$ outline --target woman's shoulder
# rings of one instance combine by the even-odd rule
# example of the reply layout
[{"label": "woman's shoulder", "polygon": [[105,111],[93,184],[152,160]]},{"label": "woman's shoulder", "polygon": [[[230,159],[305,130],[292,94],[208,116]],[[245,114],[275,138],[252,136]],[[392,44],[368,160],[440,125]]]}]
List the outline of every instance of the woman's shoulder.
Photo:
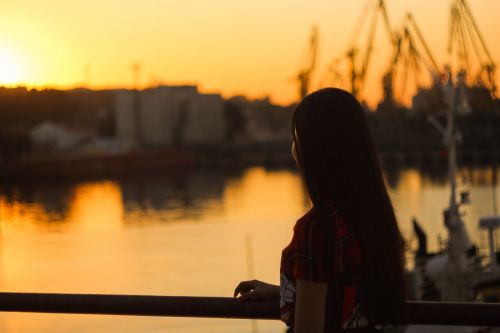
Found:
[{"label": "woman's shoulder", "polygon": [[317,223],[317,215],[315,210],[313,206],[309,211],[306,212],[303,216],[299,218],[295,224],[294,229],[294,233],[301,233],[309,231],[313,228],[314,228]]},{"label": "woman's shoulder", "polygon": [[[293,229],[295,232],[308,230],[321,229],[323,222],[323,220],[318,212],[318,210],[313,207],[308,211],[301,217],[297,221]],[[339,210],[335,209],[328,212],[328,216],[331,223],[337,228],[346,224]]]},{"label": "woman's shoulder", "polygon": [[302,228],[306,225],[311,223],[314,219],[314,207],[312,207],[302,216],[296,221],[294,228],[294,230],[296,230],[300,228]]},{"label": "woman's shoulder", "polygon": [[[320,218],[317,210],[313,207],[300,218],[297,221],[294,227],[294,233],[304,234],[317,233],[323,233],[325,229]],[[331,225],[335,231],[335,235],[340,238],[348,236],[351,234],[348,224],[345,219],[340,210],[336,209],[332,209],[329,213],[329,217]]]}]

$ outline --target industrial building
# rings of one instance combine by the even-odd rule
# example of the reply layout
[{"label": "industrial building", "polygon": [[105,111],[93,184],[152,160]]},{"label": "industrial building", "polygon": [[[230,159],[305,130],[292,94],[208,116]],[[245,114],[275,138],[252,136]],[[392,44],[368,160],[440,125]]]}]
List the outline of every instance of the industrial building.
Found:
[{"label": "industrial building", "polygon": [[141,90],[115,90],[114,103],[117,138],[127,147],[156,147],[217,144],[222,142],[224,138],[224,105],[222,97],[218,94],[203,94],[199,93],[196,86],[161,86],[156,88]]}]

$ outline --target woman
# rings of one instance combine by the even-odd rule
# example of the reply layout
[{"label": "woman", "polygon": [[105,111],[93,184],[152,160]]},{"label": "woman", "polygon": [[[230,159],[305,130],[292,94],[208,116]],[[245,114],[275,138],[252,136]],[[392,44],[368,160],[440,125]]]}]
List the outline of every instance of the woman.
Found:
[{"label": "woman", "polygon": [[296,333],[359,331],[371,331],[375,323],[394,323],[403,321],[405,299],[403,242],[379,166],[363,108],[353,96],[340,89],[326,88],[306,96],[297,107],[292,118],[292,153],[302,174],[313,208],[296,222],[291,243],[282,251],[280,287],[255,280],[241,282],[235,290],[235,295],[241,300],[281,297],[280,302],[282,320]]}]

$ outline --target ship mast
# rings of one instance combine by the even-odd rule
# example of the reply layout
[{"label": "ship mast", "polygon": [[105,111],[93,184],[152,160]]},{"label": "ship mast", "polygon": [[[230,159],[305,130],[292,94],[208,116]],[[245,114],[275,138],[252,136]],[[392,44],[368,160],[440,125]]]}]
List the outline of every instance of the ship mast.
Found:
[{"label": "ship mast", "polygon": [[455,123],[454,114],[457,97],[457,90],[453,83],[450,72],[447,86],[449,101],[449,105],[446,117],[447,123],[444,140],[447,149],[448,161],[448,172],[450,187],[450,205],[448,211],[448,223],[451,227],[456,226],[459,220],[458,204],[456,197],[456,190],[457,186],[456,181],[457,157],[456,150],[456,146],[458,138],[455,128]]},{"label": "ship mast", "polygon": [[[457,200],[456,170],[457,166],[457,142],[461,139],[455,128],[454,113],[465,113],[469,107],[467,96],[466,77],[470,57],[470,50],[474,50],[482,69],[486,68],[490,70],[487,74],[492,74],[495,67],[485,43],[470,10],[466,0],[455,0],[451,9],[451,16],[449,50],[450,55],[457,51],[460,65],[455,78],[451,75],[452,69],[448,67],[448,82],[446,89],[448,99],[447,121],[444,139],[448,155],[448,169],[450,188],[450,205],[445,215],[445,222],[449,235],[448,253],[449,257],[447,271],[452,279],[450,288],[455,290],[450,291],[449,296],[452,300],[461,295],[459,284],[467,270],[466,253],[471,244],[463,222],[460,217],[460,204]],[[493,97],[495,93],[495,84],[483,78],[479,74],[477,83],[488,88]]]},{"label": "ship mast", "polygon": [[459,73],[456,84],[453,81],[452,73],[449,72],[446,90],[449,101],[446,117],[446,127],[444,130],[444,143],[446,147],[448,160],[448,172],[450,188],[450,195],[449,208],[444,212],[445,224],[448,230],[448,259],[443,278],[444,278],[441,299],[444,301],[458,301],[466,298],[464,284],[467,271],[467,260],[466,255],[467,251],[470,247],[470,240],[463,221],[460,215],[460,203],[457,199],[457,184],[456,180],[457,168],[457,144],[461,138],[455,126],[455,114],[460,106],[459,101],[463,100],[464,86],[463,79]]},{"label": "ship mast", "polygon": [[456,179],[457,169],[457,145],[461,139],[461,137],[455,126],[455,114],[461,106],[460,101],[464,99],[463,95],[465,91],[463,76],[459,74],[455,83],[450,69],[448,69],[448,77],[446,85],[444,87],[445,96],[447,96],[448,107],[446,111],[446,125],[444,126],[433,116],[429,116],[429,121],[440,131],[443,136],[443,143],[446,149],[448,161],[448,173],[450,189],[450,195],[449,206],[444,212],[444,223],[448,231],[448,240],[446,265],[436,281],[439,286],[442,301],[459,301],[469,298],[464,294],[468,288],[465,288],[466,276],[468,270],[466,254],[471,245],[470,240],[463,221],[460,215],[460,205],[466,202],[459,202],[457,199],[457,183]]}]

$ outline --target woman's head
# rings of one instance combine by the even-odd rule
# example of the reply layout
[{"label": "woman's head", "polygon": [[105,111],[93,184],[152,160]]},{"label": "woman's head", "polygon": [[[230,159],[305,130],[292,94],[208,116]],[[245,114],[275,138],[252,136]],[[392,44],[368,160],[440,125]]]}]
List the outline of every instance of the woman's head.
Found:
[{"label": "woman's head", "polygon": [[373,169],[377,167],[375,155],[363,109],[356,99],[349,93],[339,89],[327,88],[313,93],[304,98],[295,110],[292,120],[292,130],[297,157],[297,161],[302,172],[312,201],[315,205],[319,205],[325,200],[332,200],[340,204],[339,200],[344,200],[347,193],[338,193],[345,189],[351,192],[365,191],[366,182],[357,181],[363,178],[373,178]]},{"label": "woman's head", "polygon": [[305,97],[297,107],[292,118],[292,132],[296,153],[296,159],[313,205],[320,208],[331,204],[340,210],[360,241],[363,259],[362,301],[370,313],[381,320],[394,315],[394,307],[399,306],[404,296],[402,240],[392,206],[386,190],[364,111],[359,102],[349,93],[340,89],[327,88],[315,92]]}]

